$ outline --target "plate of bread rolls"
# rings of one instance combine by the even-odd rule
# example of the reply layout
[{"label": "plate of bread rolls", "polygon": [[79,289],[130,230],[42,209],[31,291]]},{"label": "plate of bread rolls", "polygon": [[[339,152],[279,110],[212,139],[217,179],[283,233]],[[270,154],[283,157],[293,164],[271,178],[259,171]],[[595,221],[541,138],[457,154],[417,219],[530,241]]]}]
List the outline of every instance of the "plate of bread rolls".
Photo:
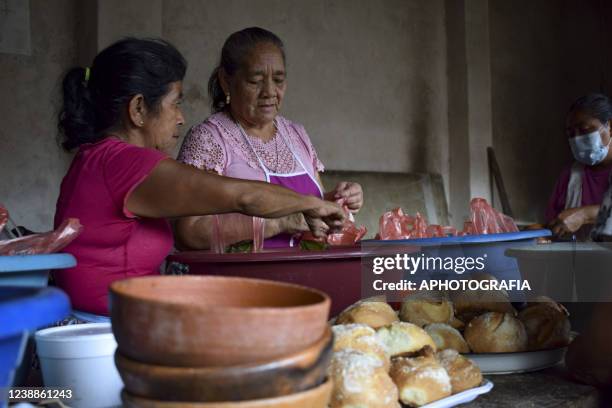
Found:
[{"label": "plate of bread rolls", "polygon": [[335,383],[329,408],[345,408],[359,406],[374,408],[398,408],[402,406],[437,408],[449,407],[469,402],[492,389],[494,384],[484,378],[477,364],[454,349],[439,349],[434,340],[424,328],[410,322],[400,321],[398,314],[389,304],[379,299],[370,299],[359,302],[340,314],[336,319],[332,328],[334,335],[334,352],[328,373]]},{"label": "plate of bread rolls", "polygon": [[[539,297],[517,309],[510,301],[508,294],[504,290],[476,291],[454,292],[416,292],[406,297],[398,311],[393,310],[384,298],[371,298],[358,302],[341,313],[335,320],[335,324],[362,324],[377,329],[399,322],[410,323],[422,329],[432,340],[438,352],[448,349],[455,350],[477,364],[483,374],[503,374],[534,371],[552,366],[562,361],[565,351],[571,340],[571,330],[568,311],[560,304],[547,297]],[[471,275],[471,279],[497,279],[491,275],[483,273]]]}]

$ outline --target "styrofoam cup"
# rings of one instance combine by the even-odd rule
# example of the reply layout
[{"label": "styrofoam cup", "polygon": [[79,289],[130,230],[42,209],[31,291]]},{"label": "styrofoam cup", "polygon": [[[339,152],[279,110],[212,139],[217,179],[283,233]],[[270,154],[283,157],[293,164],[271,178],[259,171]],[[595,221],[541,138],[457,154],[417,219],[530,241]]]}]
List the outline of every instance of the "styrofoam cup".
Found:
[{"label": "styrofoam cup", "polygon": [[72,390],[72,399],[65,401],[69,406],[76,407],[99,408],[121,406],[120,394],[123,384],[114,362],[114,355],[117,345],[113,335],[110,323],[90,323],[50,328],[38,331],[35,335],[37,351],[41,365],[44,383],[45,387],[53,387]]}]

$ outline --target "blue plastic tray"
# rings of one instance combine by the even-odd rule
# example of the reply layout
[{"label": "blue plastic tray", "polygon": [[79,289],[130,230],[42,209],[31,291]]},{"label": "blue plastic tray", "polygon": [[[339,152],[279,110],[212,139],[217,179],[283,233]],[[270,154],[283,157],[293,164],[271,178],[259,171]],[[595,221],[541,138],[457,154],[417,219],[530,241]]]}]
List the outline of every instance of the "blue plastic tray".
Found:
[{"label": "blue plastic tray", "polygon": [[551,230],[546,229],[533,230],[508,233],[469,235],[460,237],[456,236],[429,238],[423,238],[399,240],[377,240],[371,239],[361,241],[368,243],[376,243],[384,244],[401,243],[421,245],[467,244],[486,243],[493,243],[514,241],[527,240],[533,240],[542,237],[552,236]]},{"label": "blue plastic tray", "polygon": [[76,260],[71,254],[43,254],[41,255],[28,255],[0,256],[0,286],[11,286],[42,287],[47,286],[48,276],[49,270],[70,268],[76,266]]}]

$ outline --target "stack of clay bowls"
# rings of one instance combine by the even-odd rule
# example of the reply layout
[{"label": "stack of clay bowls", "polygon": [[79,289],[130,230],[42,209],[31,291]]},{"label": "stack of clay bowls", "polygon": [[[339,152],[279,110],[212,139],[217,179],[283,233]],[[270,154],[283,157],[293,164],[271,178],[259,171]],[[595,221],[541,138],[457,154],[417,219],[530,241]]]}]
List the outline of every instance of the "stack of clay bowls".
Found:
[{"label": "stack of clay bowls", "polygon": [[201,407],[217,408],[296,407],[323,408],[327,406],[332,386],[326,378],[327,367],[332,354],[333,338],[327,323],[330,301],[328,296],[314,289],[278,282],[252,279],[205,276],[152,276],[115,282],[111,287],[111,314],[113,330],[118,346],[115,361],[125,386],[122,397],[126,407]]}]

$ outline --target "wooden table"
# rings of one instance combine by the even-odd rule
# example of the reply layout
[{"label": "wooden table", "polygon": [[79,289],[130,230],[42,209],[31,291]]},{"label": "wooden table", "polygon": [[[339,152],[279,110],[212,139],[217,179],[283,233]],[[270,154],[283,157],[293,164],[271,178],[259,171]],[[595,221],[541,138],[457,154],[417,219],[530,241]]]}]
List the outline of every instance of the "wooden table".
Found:
[{"label": "wooden table", "polygon": [[485,376],[495,384],[490,393],[481,396],[471,403],[461,406],[470,408],[491,407],[499,408],[546,407],[576,407],[585,408],[612,407],[611,400],[600,390],[592,386],[581,384],[571,380],[564,366],[559,365],[552,368],[532,373],[504,375]]}]

